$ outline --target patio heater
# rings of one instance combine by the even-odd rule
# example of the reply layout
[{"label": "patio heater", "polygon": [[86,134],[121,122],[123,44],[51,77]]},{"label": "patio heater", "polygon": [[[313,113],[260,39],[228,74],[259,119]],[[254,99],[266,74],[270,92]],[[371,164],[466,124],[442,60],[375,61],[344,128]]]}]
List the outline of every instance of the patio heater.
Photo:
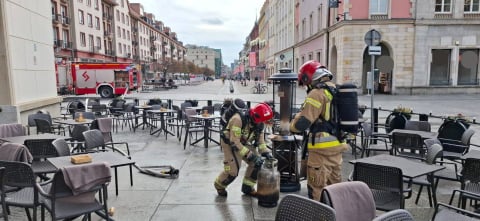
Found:
[{"label": "patio heater", "polygon": [[273,107],[274,111],[277,110],[275,100],[277,96],[280,100],[279,114],[276,114],[274,122],[273,134],[268,137],[272,140],[273,145],[272,150],[273,155],[278,161],[278,170],[280,174],[280,192],[294,192],[300,190],[298,159],[299,141],[303,138],[300,136],[291,135],[289,129],[290,122],[292,118],[292,111],[295,107],[296,89],[297,74],[293,73],[291,69],[285,68],[279,70],[279,73],[275,73],[268,79],[273,81]]}]

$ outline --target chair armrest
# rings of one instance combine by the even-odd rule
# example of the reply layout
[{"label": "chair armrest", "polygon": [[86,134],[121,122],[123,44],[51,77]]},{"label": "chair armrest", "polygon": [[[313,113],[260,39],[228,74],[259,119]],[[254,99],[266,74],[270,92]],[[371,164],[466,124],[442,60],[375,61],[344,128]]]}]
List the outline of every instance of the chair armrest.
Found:
[{"label": "chair armrest", "polygon": [[[435,206],[435,211],[433,216],[432,219],[434,221],[438,213],[440,208],[442,207],[446,209],[453,210],[453,212],[461,214],[461,215],[476,218],[480,218],[480,214],[476,213],[466,210],[457,207],[451,206],[453,205],[448,205],[444,203],[438,202],[436,208]],[[460,220],[460,217],[459,218]]]},{"label": "chair armrest", "polygon": [[44,191],[46,190],[42,187],[52,183],[53,179],[49,179],[51,180],[48,180],[44,182],[38,183],[37,181],[35,184],[35,188],[37,188],[39,194],[45,197],[49,198],[53,198],[53,195],[50,194]]},{"label": "chair armrest", "polygon": [[[479,194],[472,192],[459,189],[454,189],[456,190],[453,190],[449,203],[451,205],[453,201],[454,197],[457,192],[460,194],[465,193],[469,195],[474,195],[472,196],[480,197],[480,194]],[[460,198],[459,199],[460,201]]]}]

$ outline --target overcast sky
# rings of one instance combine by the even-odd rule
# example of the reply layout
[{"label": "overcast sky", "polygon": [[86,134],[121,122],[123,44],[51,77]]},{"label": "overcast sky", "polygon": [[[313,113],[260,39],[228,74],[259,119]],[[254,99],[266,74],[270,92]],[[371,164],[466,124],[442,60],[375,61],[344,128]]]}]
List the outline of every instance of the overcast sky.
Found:
[{"label": "overcast sky", "polygon": [[255,20],[259,16],[259,12],[263,4],[264,0],[130,0],[131,3],[141,3],[144,7],[144,11],[155,15],[155,19],[161,21],[174,32],[176,32],[179,40],[185,44],[193,44],[217,49],[221,49],[224,65],[230,65],[234,59],[238,59],[238,54],[242,48],[246,38],[254,26]]}]

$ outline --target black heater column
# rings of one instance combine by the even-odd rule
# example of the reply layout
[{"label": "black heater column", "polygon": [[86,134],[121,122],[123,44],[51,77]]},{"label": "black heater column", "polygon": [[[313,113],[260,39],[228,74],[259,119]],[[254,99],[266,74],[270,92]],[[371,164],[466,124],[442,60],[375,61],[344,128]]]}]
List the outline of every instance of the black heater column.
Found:
[{"label": "black heater column", "polygon": [[[279,73],[272,75],[269,79],[273,81],[273,98],[274,106],[276,106],[275,99],[278,95],[280,102],[279,108],[274,108],[279,111],[279,119],[274,119],[279,122],[279,128],[275,130],[273,135],[269,136],[272,141],[273,145],[272,149],[273,155],[278,161],[278,170],[280,174],[280,192],[294,192],[300,190],[298,156],[299,147],[302,137],[291,135],[289,131],[289,126],[292,114],[292,110],[295,106],[295,87],[297,78],[297,74],[292,72],[290,69],[281,69]],[[276,86],[278,86],[278,91],[275,91]]]}]

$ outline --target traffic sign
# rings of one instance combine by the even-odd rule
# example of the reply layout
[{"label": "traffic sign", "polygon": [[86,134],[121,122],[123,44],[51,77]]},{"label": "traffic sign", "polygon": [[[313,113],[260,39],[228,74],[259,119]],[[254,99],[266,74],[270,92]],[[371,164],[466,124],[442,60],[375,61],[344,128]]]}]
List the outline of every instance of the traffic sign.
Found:
[{"label": "traffic sign", "polygon": [[369,46],[368,51],[369,55],[381,55],[381,46]]},{"label": "traffic sign", "polygon": [[381,34],[377,31],[375,29],[373,29],[369,31],[365,34],[364,40],[365,42],[368,46],[375,46],[379,44],[381,39]]}]

